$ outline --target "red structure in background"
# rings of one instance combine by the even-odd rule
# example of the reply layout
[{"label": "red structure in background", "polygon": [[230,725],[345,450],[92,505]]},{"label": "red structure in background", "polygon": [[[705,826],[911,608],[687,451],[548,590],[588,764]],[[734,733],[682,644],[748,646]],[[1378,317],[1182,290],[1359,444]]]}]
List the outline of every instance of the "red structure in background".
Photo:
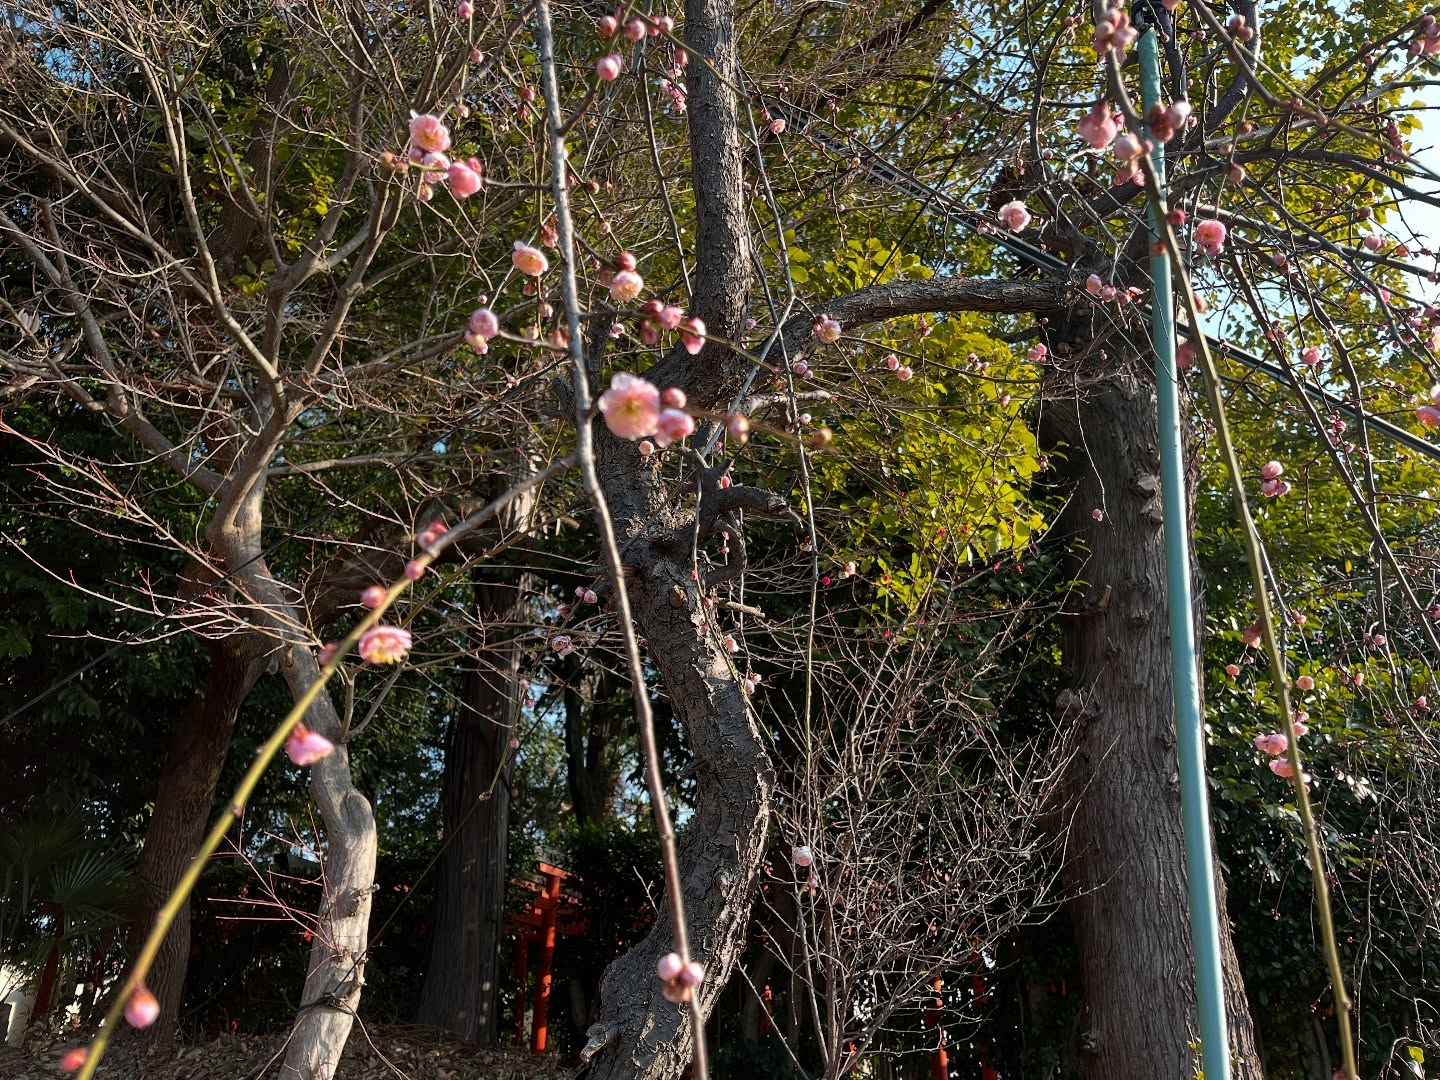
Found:
[{"label": "red structure in background", "polygon": [[933,999],[933,1007],[926,1012],[926,1023],[929,1028],[938,1029],[938,1039],[936,1047],[932,1054],[931,1073],[933,1080],[948,1080],[949,1072],[947,1051],[945,1047],[946,1039],[945,1032],[940,1026],[940,1018],[944,1003],[943,999],[940,995],[943,988],[943,980],[939,977],[935,977],[931,985],[937,996]]},{"label": "red structure in background", "polygon": [[538,950],[530,1045],[533,1052],[539,1053],[545,1051],[548,1032],[548,1016],[553,975],[553,962],[557,938],[574,936],[585,932],[586,926],[580,915],[577,898],[563,892],[563,881],[572,875],[558,867],[542,862],[539,866],[539,876],[514,883],[535,893],[533,898],[528,898],[522,910],[507,917],[505,930],[516,934],[514,970],[517,992],[514,1026],[514,1045],[518,1047],[524,1044],[525,1005],[532,943]]}]

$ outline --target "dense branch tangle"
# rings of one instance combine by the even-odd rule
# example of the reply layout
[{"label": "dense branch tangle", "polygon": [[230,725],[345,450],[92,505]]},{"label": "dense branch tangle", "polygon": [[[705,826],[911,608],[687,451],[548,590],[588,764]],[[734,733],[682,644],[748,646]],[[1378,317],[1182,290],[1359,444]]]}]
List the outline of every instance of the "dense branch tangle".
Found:
[{"label": "dense branch tangle", "polygon": [[[606,41],[581,5],[482,5],[471,13],[302,3],[259,18],[222,6],[160,10],[119,4],[71,19],[39,6],[10,38],[0,125],[8,337],[0,354],[11,397],[53,408],[62,400],[123,432],[132,451],[97,468],[96,497],[163,503],[175,485],[204,509],[192,558],[237,585],[217,626],[262,637],[321,733],[349,732],[311,650],[367,580],[399,580],[403,550],[426,517],[569,464],[573,443],[590,506],[581,571],[537,544],[523,555],[548,586],[593,585],[604,611],[558,615],[526,662],[539,677],[558,629],[595,664],[628,670],[646,733],[651,689],[674,709],[694,760],[695,804],[667,874],[671,897],[644,942],[612,965],[586,1052],[594,1076],[676,1076],[746,947],[758,893],[764,945],[791,973],[828,1076],[842,1076],[866,1047],[902,1047],[921,993],[1028,918],[1048,886],[1040,791],[1067,766],[1063,739],[1019,751],[988,729],[991,656],[1031,632],[1029,604],[1006,610],[999,576],[1050,523],[1029,497],[1039,461],[1030,433],[1056,404],[1076,414],[1120,384],[1143,405],[1135,311],[1092,302],[1081,283],[1090,272],[1141,290],[1138,186],[1112,180],[1045,102],[1090,102],[1101,89],[1073,24],[1052,12],[1017,37],[999,15],[880,3],[857,31],[842,10],[689,0],[678,28],[653,14]],[[1264,74],[1254,48],[1197,76],[1198,125],[1176,145],[1176,201],[1229,221],[1248,274],[1296,331],[1306,317],[1274,246],[1317,276],[1303,303],[1332,322],[1346,313],[1324,286],[1347,279],[1378,291],[1404,259],[1359,256],[1354,220],[1285,195],[1336,161],[1402,194],[1419,179],[1413,167],[1361,157],[1370,119],[1322,132],[1313,108],[1259,93],[1267,122],[1223,150],[1217,140]],[[326,910],[341,929],[317,944],[291,1065],[327,1076],[360,1001],[376,834],[341,753],[313,774],[334,862]],[[648,449],[616,435],[588,406],[620,370],[682,392],[703,430],[688,446]],[[1021,235],[1072,269],[1041,280],[995,256],[985,236],[954,237],[943,213],[968,198],[997,208],[1034,191],[1048,216]],[[704,320],[709,336],[698,353],[655,331],[609,289],[624,250],[639,259],[651,296]],[[293,523],[306,499],[333,504],[317,562],[263,557],[262,535]],[[655,963],[675,947],[707,967],[690,1010],[664,1000]],[[445,126],[447,162],[406,155],[412,110]],[[535,521],[582,517],[571,483],[555,479]],[[775,867],[775,844],[811,848],[817,884]],[[517,273],[511,243],[556,251],[559,273]],[[464,325],[473,307],[493,308],[500,328],[467,352]],[[937,676],[972,620],[992,636],[959,650],[973,674]],[[1306,90],[1356,100],[1380,108],[1334,69]],[[1207,47],[1188,22],[1171,62],[1195,70]],[[1136,536],[1147,537],[1143,475],[1113,497],[1136,503]],[[668,846],[663,785],[649,744],[647,776]],[[1221,169],[1234,163],[1254,172],[1239,206]],[[1000,337],[1051,346],[1027,366]],[[726,433],[735,412],[752,416],[749,444]],[[972,39],[975,74],[956,65],[960,38]],[[1206,263],[1198,279],[1219,289],[1227,266]],[[929,838],[922,807],[948,807]],[[1065,446],[1074,480],[1087,451]],[[1410,334],[1387,309],[1382,332]],[[1378,529],[1378,491],[1362,493]],[[1263,333],[1258,311],[1236,332]]]}]

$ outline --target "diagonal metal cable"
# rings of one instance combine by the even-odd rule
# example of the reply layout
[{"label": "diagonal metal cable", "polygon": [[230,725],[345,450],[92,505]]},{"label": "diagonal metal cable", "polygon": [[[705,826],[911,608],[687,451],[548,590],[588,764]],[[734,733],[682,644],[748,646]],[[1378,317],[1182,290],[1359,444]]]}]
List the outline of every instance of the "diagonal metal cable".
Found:
[{"label": "diagonal metal cable", "polygon": [[[841,141],[819,130],[814,114],[786,101],[767,95],[756,99],[775,116],[785,119],[787,128],[803,134],[836,155],[847,158],[860,155],[862,169],[880,183],[920,203],[922,213],[929,216],[942,215],[1012,253],[1021,260],[1057,278],[1069,277],[1072,268],[1062,259],[1018,235],[982,228],[989,225],[983,214],[897,166],[863,144]],[[1328,409],[1333,410],[1422,455],[1440,462],[1440,447],[1394,424],[1357,409],[1352,403],[1318,386],[1296,383],[1281,367],[1243,348],[1206,334],[1205,338],[1212,351],[1289,388],[1297,389]],[[1180,326],[1179,331],[1190,337],[1189,327]]]}]

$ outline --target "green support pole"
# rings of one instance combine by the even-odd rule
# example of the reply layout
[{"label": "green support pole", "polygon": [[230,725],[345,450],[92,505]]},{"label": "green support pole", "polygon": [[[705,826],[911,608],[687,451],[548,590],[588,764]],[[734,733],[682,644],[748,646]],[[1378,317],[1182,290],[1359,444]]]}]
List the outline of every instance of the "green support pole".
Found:
[{"label": "green support pole", "polygon": [[[1152,323],[1156,378],[1173,691],[1193,949],[1195,958],[1195,983],[1205,1080],[1230,1080],[1230,1066],[1217,905],[1211,859],[1211,834],[1204,760],[1203,713],[1199,690],[1188,538],[1188,523],[1169,256],[1162,253],[1151,258],[1153,290]],[[1138,55],[1144,110],[1160,101],[1161,78],[1155,29],[1150,28],[1138,39]],[[1156,140],[1152,154],[1161,193],[1165,190],[1163,144]],[[1158,242],[1162,230],[1151,209],[1151,243]]]}]

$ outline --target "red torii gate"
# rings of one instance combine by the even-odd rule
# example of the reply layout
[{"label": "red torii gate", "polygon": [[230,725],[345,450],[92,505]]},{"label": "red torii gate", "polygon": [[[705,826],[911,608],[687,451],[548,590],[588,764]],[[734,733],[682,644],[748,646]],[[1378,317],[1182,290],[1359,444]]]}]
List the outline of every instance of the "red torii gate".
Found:
[{"label": "red torii gate", "polygon": [[517,994],[514,1022],[514,1045],[518,1047],[524,1044],[525,1004],[531,942],[539,948],[533,1004],[533,1018],[530,1045],[532,1052],[539,1053],[545,1051],[548,1031],[548,1013],[553,976],[553,960],[557,938],[585,933],[586,925],[580,915],[577,898],[562,891],[562,883],[571,873],[543,861],[539,865],[539,880],[528,878],[517,883],[534,891],[535,896],[527,901],[521,911],[507,916],[505,930],[516,933],[514,966]]}]

